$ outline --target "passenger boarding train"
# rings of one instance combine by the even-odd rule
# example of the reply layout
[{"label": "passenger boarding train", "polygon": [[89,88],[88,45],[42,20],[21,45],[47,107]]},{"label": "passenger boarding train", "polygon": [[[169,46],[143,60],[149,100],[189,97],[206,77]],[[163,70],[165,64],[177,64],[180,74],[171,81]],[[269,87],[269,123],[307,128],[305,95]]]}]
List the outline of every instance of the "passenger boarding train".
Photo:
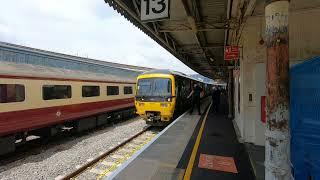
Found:
[{"label": "passenger boarding train", "polygon": [[[126,117],[134,114],[135,79],[126,79],[117,77],[110,75],[68,70],[24,64],[6,63],[0,62],[0,155],[15,150],[15,141],[24,137],[28,134],[44,136],[50,136],[55,134],[63,127],[71,127],[79,131],[86,130],[104,124],[108,121]],[[98,115],[93,117],[92,115]]]},{"label": "passenger boarding train", "polygon": [[138,114],[146,120],[147,124],[157,126],[161,126],[169,124],[173,119],[191,107],[191,98],[187,98],[191,91],[194,83],[198,83],[204,91],[204,96],[209,95],[211,88],[211,84],[207,84],[181,73],[173,71],[165,70],[154,70],[142,74],[138,76],[137,81],[137,88],[135,99],[135,106]]}]

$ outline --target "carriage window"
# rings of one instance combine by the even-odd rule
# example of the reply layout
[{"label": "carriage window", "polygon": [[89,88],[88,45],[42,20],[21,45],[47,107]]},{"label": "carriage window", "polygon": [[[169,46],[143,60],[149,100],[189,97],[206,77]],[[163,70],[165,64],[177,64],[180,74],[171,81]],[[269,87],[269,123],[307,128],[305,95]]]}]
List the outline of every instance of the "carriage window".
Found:
[{"label": "carriage window", "polygon": [[119,87],[117,86],[107,86],[107,94],[108,96],[115,95],[119,95]]},{"label": "carriage window", "polygon": [[131,86],[125,86],[124,89],[124,94],[133,94],[133,90]]},{"label": "carriage window", "polygon": [[25,89],[24,85],[14,84],[0,84],[0,103],[6,103],[17,102],[21,102],[25,100]]},{"label": "carriage window", "polygon": [[45,85],[42,87],[43,99],[44,100],[62,99],[66,99],[71,98],[71,85]]},{"label": "carriage window", "polygon": [[82,97],[89,97],[100,96],[100,87],[98,86],[82,86]]}]

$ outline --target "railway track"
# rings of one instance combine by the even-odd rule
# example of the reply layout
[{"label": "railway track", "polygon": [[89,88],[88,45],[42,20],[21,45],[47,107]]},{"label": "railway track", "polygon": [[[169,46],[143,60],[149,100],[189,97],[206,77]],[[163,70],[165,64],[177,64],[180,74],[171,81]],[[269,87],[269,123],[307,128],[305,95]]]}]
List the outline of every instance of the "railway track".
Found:
[{"label": "railway track", "polygon": [[[106,124],[106,125],[94,128],[94,129],[89,130],[81,132],[73,132],[69,130],[61,132],[57,135],[48,137],[32,136],[27,137],[26,141],[22,142],[21,140],[17,141],[16,142],[16,150],[13,152],[4,155],[0,155],[0,165],[5,165],[9,163],[14,162],[20,159],[23,159],[27,157],[32,155],[41,154],[42,151],[45,150],[52,148],[60,144],[66,143],[73,140],[77,138],[80,138],[91,133],[99,132],[99,131],[109,127],[114,126],[111,124]],[[119,123],[124,122],[127,120],[123,120],[116,123],[116,124]],[[131,119],[126,119],[129,120]]]},{"label": "railway track", "polygon": [[148,127],[121,143],[118,146],[109,148],[109,150],[94,159],[89,159],[87,163],[78,168],[73,172],[65,176],[60,176],[55,179],[61,179],[65,180],[72,179],[101,179],[109,175],[132,156],[145,145],[152,140],[153,137],[161,131],[161,128],[152,127],[148,126]]}]

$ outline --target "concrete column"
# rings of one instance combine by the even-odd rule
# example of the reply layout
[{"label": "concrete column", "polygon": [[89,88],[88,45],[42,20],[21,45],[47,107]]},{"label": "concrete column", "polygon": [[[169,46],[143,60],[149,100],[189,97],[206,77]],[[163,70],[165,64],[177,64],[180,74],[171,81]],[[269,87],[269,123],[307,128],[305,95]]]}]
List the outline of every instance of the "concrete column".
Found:
[{"label": "concrete column", "polygon": [[232,118],[232,113],[233,115],[232,109],[233,111],[232,104],[232,85],[233,73],[233,69],[229,69],[228,72],[229,70],[228,79],[228,118]]},{"label": "concrete column", "polygon": [[266,27],[267,62],[267,111],[266,140],[265,149],[266,147],[265,158],[265,180],[286,180],[291,179],[290,156],[289,120],[289,35],[288,26],[289,4],[289,0],[267,0],[265,9]]}]

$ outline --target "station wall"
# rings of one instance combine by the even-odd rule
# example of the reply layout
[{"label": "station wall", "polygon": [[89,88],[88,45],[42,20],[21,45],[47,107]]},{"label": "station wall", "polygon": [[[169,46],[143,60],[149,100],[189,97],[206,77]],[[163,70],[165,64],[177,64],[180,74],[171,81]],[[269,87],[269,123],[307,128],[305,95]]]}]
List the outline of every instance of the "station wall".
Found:
[{"label": "station wall", "polygon": [[[248,17],[243,28],[239,43],[242,48],[242,56],[240,60],[239,78],[236,71],[234,74],[234,102],[235,121],[240,131],[241,136],[244,141],[258,145],[264,146],[265,140],[264,131],[265,133],[265,125],[261,120],[261,96],[266,96],[266,59],[265,32],[264,3],[258,4],[256,9],[252,16]],[[320,34],[320,24],[318,23],[318,17],[320,17],[320,4],[311,8],[312,7],[304,7],[296,0],[291,1],[289,24],[289,40],[290,64],[298,63],[315,56],[320,55]],[[238,88],[240,88],[240,98],[238,98]],[[238,104],[240,104],[240,112],[239,109]]]}]

